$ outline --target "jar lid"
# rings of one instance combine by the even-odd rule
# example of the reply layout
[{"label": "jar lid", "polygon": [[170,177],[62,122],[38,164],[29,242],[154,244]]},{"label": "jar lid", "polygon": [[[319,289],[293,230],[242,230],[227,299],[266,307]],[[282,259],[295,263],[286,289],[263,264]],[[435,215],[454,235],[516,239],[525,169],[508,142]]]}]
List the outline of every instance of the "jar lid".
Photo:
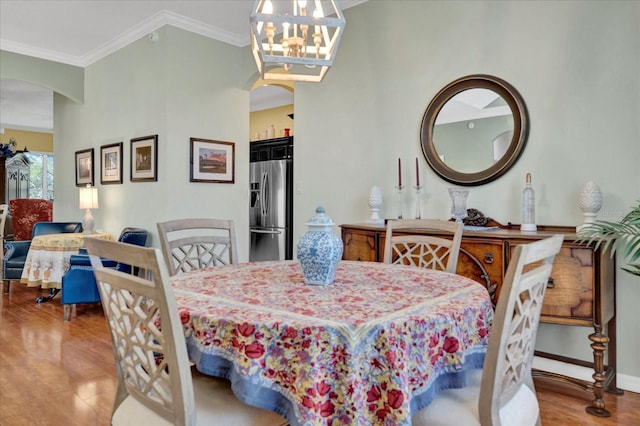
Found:
[{"label": "jar lid", "polygon": [[331,218],[325,215],[325,209],[320,206],[315,209],[316,215],[311,218],[306,224],[310,226],[331,226],[335,225]]}]

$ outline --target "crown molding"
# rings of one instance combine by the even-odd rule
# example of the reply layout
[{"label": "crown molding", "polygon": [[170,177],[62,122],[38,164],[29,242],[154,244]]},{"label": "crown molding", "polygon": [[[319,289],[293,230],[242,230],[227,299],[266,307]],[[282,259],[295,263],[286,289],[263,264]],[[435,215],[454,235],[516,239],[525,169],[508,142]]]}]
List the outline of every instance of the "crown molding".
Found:
[{"label": "crown molding", "polygon": [[81,67],[85,66],[80,58],[72,55],[65,55],[55,51],[35,47],[3,39],[0,39],[0,50],[6,51],[10,52],[52,61],[75,66]]},{"label": "crown molding", "polygon": [[249,35],[245,36],[225,31],[198,21],[169,11],[163,10],[154,15],[132,28],[84,55],[80,56],[65,55],[55,51],[33,47],[28,45],[0,39],[0,49],[7,51],[84,68],[142,38],[164,26],[169,25],[239,47],[247,46],[250,42]]},{"label": "crown molding", "polygon": [[0,128],[3,130],[12,130],[25,131],[43,133],[47,133],[52,134],[54,133],[54,129],[50,127],[25,126],[23,125],[7,123],[0,123]]}]

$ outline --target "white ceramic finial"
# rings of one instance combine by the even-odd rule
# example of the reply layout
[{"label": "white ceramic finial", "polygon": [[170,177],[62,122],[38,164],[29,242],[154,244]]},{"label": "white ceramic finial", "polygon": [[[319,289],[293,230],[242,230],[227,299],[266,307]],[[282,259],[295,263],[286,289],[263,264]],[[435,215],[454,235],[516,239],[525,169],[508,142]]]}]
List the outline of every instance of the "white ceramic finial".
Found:
[{"label": "white ceramic finial", "polygon": [[598,185],[592,181],[588,181],[582,188],[580,193],[579,202],[580,209],[582,210],[584,216],[584,220],[583,224],[578,226],[575,230],[578,232],[592,223],[595,222],[597,214],[602,206],[602,193]]},{"label": "white ceramic finial", "polygon": [[368,204],[371,210],[371,217],[366,221],[369,223],[380,224],[385,223],[383,219],[379,217],[379,209],[382,204],[382,195],[380,190],[377,186],[373,186],[369,193]]}]

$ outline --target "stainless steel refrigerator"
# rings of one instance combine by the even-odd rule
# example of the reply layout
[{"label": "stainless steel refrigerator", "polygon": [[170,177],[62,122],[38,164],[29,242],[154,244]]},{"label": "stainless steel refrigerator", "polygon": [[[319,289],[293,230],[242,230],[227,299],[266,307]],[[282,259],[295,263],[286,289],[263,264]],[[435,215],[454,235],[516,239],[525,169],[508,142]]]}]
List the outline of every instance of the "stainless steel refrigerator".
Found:
[{"label": "stainless steel refrigerator", "polygon": [[293,254],[292,243],[292,159],[282,159],[278,160],[250,162],[250,261],[280,260],[291,259]]}]

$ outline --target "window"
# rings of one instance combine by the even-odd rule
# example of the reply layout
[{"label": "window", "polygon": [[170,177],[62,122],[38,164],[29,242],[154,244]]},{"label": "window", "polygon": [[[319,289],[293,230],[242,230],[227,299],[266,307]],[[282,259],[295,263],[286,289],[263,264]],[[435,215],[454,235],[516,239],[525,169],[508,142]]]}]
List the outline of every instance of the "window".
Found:
[{"label": "window", "polygon": [[41,198],[53,201],[54,196],[53,192],[54,184],[54,167],[53,154],[49,153],[25,152],[25,154],[31,163],[30,167],[29,198]]}]

